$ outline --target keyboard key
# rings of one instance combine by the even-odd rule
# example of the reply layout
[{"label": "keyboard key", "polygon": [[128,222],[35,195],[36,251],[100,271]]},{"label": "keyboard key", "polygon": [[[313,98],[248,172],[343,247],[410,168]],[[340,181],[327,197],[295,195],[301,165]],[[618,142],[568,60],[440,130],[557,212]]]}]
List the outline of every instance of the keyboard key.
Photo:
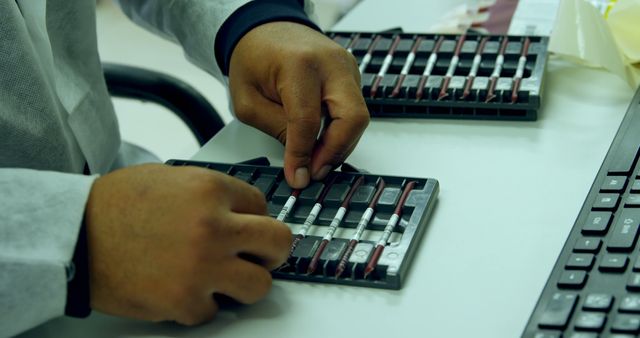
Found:
[{"label": "keyboard key", "polygon": [[623,297],[619,305],[618,311],[623,312],[640,313],[640,296],[636,295],[630,295]]},{"label": "keyboard key", "polygon": [[613,332],[630,333],[637,333],[640,329],[640,317],[635,315],[623,314],[619,314],[614,317],[612,322],[611,329]]},{"label": "keyboard key", "polygon": [[613,303],[614,299],[612,295],[606,294],[589,294],[585,299],[582,308],[586,310],[602,311],[607,312],[609,311]]},{"label": "keyboard key", "polygon": [[609,338],[636,338],[636,336],[635,335],[621,334],[612,334],[606,337]]},{"label": "keyboard key", "polygon": [[584,271],[564,271],[561,275],[558,284],[558,288],[566,288],[577,289],[581,288],[585,285],[587,278],[587,273]]},{"label": "keyboard key", "polygon": [[557,332],[538,332],[534,334],[533,338],[561,338],[561,334]]},{"label": "keyboard key", "polygon": [[604,325],[606,318],[605,314],[596,312],[581,312],[576,315],[575,320],[575,327],[577,330],[594,331],[601,331]]},{"label": "keyboard key", "polygon": [[576,242],[573,250],[574,252],[597,253],[600,249],[602,242],[599,238],[587,237],[580,237]]},{"label": "keyboard key", "polygon": [[610,193],[605,194],[602,193],[598,194],[594,203],[591,210],[598,210],[603,211],[610,210],[614,210],[617,208],[620,198],[620,194]]},{"label": "keyboard key", "polygon": [[640,180],[634,180],[634,181],[631,187],[631,192],[634,193],[640,192]]},{"label": "keyboard key", "polygon": [[624,272],[628,263],[628,259],[626,255],[616,254],[607,254],[602,257],[599,267],[599,270],[605,272]]},{"label": "keyboard key", "polygon": [[598,337],[597,333],[587,332],[575,332],[565,337],[570,338],[598,338]]},{"label": "keyboard key", "polygon": [[606,247],[610,251],[631,251],[635,244],[637,237],[640,224],[640,209],[624,209],[619,217],[614,223],[611,236]]},{"label": "keyboard key", "polygon": [[590,270],[592,267],[595,259],[593,255],[589,254],[571,254],[565,266],[566,269],[577,270]]},{"label": "keyboard key", "polygon": [[616,192],[620,193],[623,192],[627,182],[627,178],[624,176],[607,176],[604,181],[600,189],[601,192]]},{"label": "keyboard key", "polygon": [[637,208],[640,207],[640,194],[629,194],[625,200],[624,206],[627,207]]},{"label": "keyboard key", "polygon": [[633,271],[638,272],[640,271],[640,256],[638,256],[635,261],[634,265],[633,266]]},{"label": "keyboard key", "polygon": [[633,138],[627,142],[622,142],[616,147],[615,151],[612,155],[609,166],[608,171],[609,175],[629,175],[635,163],[638,153],[638,145]]},{"label": "keyboard key", "polygon": [[640,291],[640,274],[636,273],[634,273],[629,276],[629,278],[627,282],[627,289],[631,291]]},{"label": "keyboard key", "polygon": [[559,329],[565,329],[576,305],[578,298],[577,294],[564,293],[558,292],[553,294],[546,306],[541,316],[538,324],[540,328]]},{"label": "keyboard key", "polygon": [[612,212],[590,212],[585,223],[582,228],[582,233],[585,234],[602,235],[606,233],[611,222],[612,218]]}]

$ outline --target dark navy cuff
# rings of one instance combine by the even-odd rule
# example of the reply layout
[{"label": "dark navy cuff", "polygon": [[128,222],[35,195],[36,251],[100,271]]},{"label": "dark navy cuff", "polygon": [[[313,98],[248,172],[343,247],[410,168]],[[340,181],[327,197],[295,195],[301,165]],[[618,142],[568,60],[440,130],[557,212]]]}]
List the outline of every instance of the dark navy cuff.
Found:
[{"label": "dark navy cuff", "polygon": [[65,309],[65,315],[78,318],[84,318],[90,315],[91,312],[90,301],[89,271],[88,244],[86,225],[83,220],[79,233],[73,257],[71,266],[74,271],[70,275],[71,279],[67,285],[67,299]]},{"label": "dark navy cuff", "polygon": [[221,27],[216,36],[215,43],[215,55],[218,65],[225,76],[228,75],[231,55],[236,45],[243,36],[252,29],[262,24],[278,21],[285,21],[299,23],[305,25],[318,31],[322,30],[310,20],[304,11],[303,6],[304,1],[290,0],[254,0],[244,5],[235,11],[224,23]]}]

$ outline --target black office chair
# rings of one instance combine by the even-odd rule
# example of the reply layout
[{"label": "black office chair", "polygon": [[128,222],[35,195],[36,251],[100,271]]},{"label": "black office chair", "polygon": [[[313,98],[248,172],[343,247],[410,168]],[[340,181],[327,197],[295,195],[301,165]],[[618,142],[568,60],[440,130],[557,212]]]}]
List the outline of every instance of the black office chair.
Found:
[{"label": "black office chair", "polygon": [[108,90],[112,96],[149,101],[163,106],[170,110],[183,120],[195,136],[199,144],[203,145],[224,127],[224,123],[215,108],[198,92],[193,87],[178,79],[158,72],[130,66],[108,63],[103,63],[103,69]]}]

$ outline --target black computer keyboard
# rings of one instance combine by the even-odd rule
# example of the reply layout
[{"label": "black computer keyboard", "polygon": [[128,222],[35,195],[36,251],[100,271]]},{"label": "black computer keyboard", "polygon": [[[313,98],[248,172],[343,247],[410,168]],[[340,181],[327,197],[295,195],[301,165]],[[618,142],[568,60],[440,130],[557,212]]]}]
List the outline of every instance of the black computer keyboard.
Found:
[{"label": "black computer keyboard", "polygon": [[637,244],[640,226],[640,166],[638,162],[640,142],[640,88],[636,93],[589,193],[526,327],[522,337],[529,338],[618,338],[637,337],[640,332],[640,250]]}]

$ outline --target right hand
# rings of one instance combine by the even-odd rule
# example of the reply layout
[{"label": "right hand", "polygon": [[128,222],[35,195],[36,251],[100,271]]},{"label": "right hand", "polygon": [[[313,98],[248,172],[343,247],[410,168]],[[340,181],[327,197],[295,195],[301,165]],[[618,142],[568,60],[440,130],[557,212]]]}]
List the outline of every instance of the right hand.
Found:
[{"label": "right hand", "polygon": [[91,307],[105,313],[139,319],[157,321],[171,320],[187,325],[193,325],[212,319],[219,309],[213,294],[222,294],[245,304],[254,303],[266,295],[271,285],[270,270],[280,266],[287,257],[292,234],[286,225],[266,215],[266,202],[259,190],[234,178],[206,169],[191,167],[171,167],[163,165],[143,165],[119,170],[97,179],[92,188],[85,213],[88,239]]}]

